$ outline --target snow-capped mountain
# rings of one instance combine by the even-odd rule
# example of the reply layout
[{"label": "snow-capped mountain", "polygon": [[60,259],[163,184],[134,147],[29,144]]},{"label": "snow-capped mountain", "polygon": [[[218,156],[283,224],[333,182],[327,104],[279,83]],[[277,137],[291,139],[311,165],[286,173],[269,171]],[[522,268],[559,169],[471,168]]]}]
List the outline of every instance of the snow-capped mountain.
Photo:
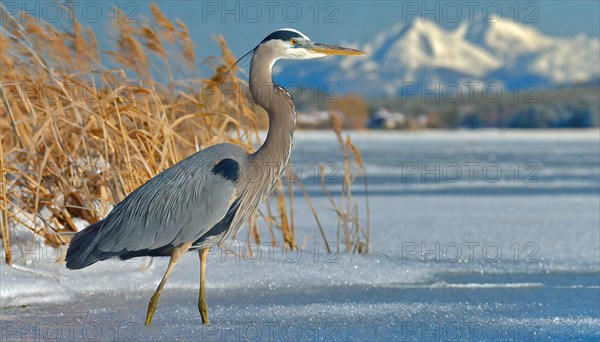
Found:
[{"label": "snow-capped mountain", "polygon": [[558,85],[590,81],[598,78],[600,74],[600,40],[587,38],[583,34],[568,39],[546,36],[533,28],[508,20],[492,23],[480,21],[469,26],[462,24],[459,30],[469,42],[483,47],[503,60],[503,66],[496,74],[506,73],[510,75],[529,75],[530,77],[543,79],[550,84]]},{"label": "snow-capped mountain", "polygon": [[465,22],[453,30],[445,30],[434,23],[417,21],[398,24],[379,34],[366,44],[341,44],[364,50],[368,55],[361,57],[328,59],[303,64],[303,74],[298,75],[298,68],[284,68],[280,75],[276,75],[276,79],[300,79],[299,84],[305,86],[323,85],[333,81],[340,91],[350,91],[365,94],[400,94],[413,84],[432,91],[442,89],[451,82],[462,84],[466,82],[496,82],[504,86],[534,82],[540,86],[551,86],[593,81],[600,78],[600,40],[579,35],[569,39],[548,36],[529,26],[508,21],[489,22],[485,21]]}]

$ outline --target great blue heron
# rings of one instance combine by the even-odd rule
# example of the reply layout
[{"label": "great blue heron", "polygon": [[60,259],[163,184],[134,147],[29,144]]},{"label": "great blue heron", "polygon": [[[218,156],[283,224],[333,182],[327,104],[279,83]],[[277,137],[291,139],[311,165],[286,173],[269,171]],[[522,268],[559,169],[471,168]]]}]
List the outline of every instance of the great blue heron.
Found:
[{"label": "great blue heron", "polygon": [[200,288],[198,306],[203,323],[208,323],[208,310],[205,298],[204,284],[207,252],[211,246],[222,242],[238,230],[271,191],[287,164],[291,150],[296,118],[294,105],[290,94],[283,88],[273,83],[271,71],[274,64],[278,59],[310,59],[323,57],[327,55],[359,55],[364,53],[358,50],[311,42],[307,36],[294,29],[281,29],[270,34],[254,48],[250,68],[250,92],[255,102],[265,109],[269,118],[269,131],[263,144],[254,154],[248,154],[240,147],[230,144],[220,144],[201,150],[160,173],[132,192],[109,213],[107,217],[89,226],[75,235],[67,251],[66,266],[70,269],[81,269],[101,260],[117,256],[123,260],[141,256],[170,256],[168,267],[148,306],[146,325],[150,324],[164,286],[176,263],[187,250],[197,249],[200,257]]}]

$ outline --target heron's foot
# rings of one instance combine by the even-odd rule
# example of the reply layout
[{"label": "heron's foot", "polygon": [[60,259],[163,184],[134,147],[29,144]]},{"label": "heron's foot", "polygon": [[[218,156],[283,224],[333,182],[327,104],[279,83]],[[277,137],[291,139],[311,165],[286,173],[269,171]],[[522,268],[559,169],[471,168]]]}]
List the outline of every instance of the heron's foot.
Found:
[{"label": "heron's foot", "polygon": [[152,297],[149,303],[148,308],[146,320],[145,324],[146,326],[150,325],[155,311],[156,311],[157,306],[160,295],[159,293],[155,293]]},{"label": "heron's foot", "polygon": [[199,301],[198,305],[199,311],[202,321],[203,324],[207,324],[209,323],[208,316],[208,307],[206,301]]}]

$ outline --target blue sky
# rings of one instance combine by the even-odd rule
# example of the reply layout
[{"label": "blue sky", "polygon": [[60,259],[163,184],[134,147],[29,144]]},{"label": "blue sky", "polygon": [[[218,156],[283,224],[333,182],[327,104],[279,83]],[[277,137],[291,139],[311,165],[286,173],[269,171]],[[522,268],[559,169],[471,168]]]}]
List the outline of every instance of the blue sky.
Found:
[{"label": "blue sky", "polygon": [[[600,1],[489,1],[477,2],[468,0],[464,1],[272,1],[265,2],[250,1],[213,1],[177,0],[173,1],[155,1],[169,18],[179,18],[186,23],[196,44],[198,62],[209,56],[219,54],[219,49],[212,39],[215,33],[222,34],[237,57],[241,56],[252,48],[269,33],[283,27],[293,27],[303,32],[315,41],[338,44],[349,42],[366,43],[379,33],[400,22],[410,22],[414,20],[424,20],[433,21],[445,28],[455,28],[460,22],[485,19],[493,21],[498,19],[515,21],[532,26],[549,35],[567,37],[582,33],[595,37],[600,37]],[[149,1],[136,2],[139,7],[138,16],[149,16]],[[240,65],[244,68],[248,67],[247,60]],[[137,8],[130,7],[131,14]]]},{"label": "blue sky", "polygon": [[[335,43],[342,41],[359,42],[364,43],[380,32],[398,22],[408,22],[415,19],[434,21],[442,26],[449,28],[457,25],[457,22],[483,17],[493,20],[497,17],[513,20],[532,25],[547,34],[566,37],[581,33],[596,37],[600,37],[600,2],[594,0],[588,1],[524,1],[517,3],[513,1],[489,1],[475,4],[471,1],[371,1],[271,1],[267,2],[219,1],[178,1],[157,1],[158,6],[171,18],[179,17],[188,25],[196,42],[199,46],[199,54],[204,55],[203,51],[216,52],[210,38],[212,33],[220,33],[224,35],[234,52],[238,55],[250,49],[267,34],[281,27],[294,27],[305,33],[314,40]],[[139,2],[140,13],[147,13],[148,2]]]},{"label": "blue sky", "polygon": [[[218,53],[218,49],[211,37],[218,32],[225,37],[235,54],[239,56],[252,48],[270,32],[283,27],[297,28],[316,41],[335,43],[346,42],[366,43],[378,33],[399,22],[409,22],[415,19],[433,21],[446,28],[455,27],[459,22],[484,17],[494,21],[498,17],[518,21],[535,27],[546,34],[567,37],[582,33],[592,37],[600,37],[600,2],[595,0],[585,1],[489,1],[478,2],[470,1],[271,1],[264,2],[252,1],[230,1],[165,0],[156,2],[170,19],[179,18],[188,25],[196,45],[199,60]],[[100,1],[78,0],[73,11],[80,20],[93,27],[103,48],[107,48],[107,28],[115,13],[110,7],[116,5],[133,20],[142,20],[150,16],[149,1]],[[39,13],[40,17],[47,20],[58,17],[55,8],[43,1],[2,1],[10,11],[16,7]]]}]

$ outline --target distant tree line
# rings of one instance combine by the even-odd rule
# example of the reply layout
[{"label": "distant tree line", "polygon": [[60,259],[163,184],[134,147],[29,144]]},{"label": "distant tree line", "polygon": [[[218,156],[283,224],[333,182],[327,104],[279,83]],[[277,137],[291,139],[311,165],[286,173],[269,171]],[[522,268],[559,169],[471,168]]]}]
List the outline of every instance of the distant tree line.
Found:
[{"label": "distant tree line", "polygon": [[312,111],[328,111],[340,113],[346,129],[358,129],[366,127],[369,122],[369,117],[382,108],[385,108],[391,112],[404,114],[406,122],[401,128],[408,129],[431,128],[521,128],[525,129],[548,128],[583,128],[598,127],[600,123],[600,86],[596,84],[561,88],[531,91],[526,89],[510,92],[508,96],[492,101],[480,95],[466,100],[453,102],[445,101],[441,98],[424,100],[419,96],[408,97],[396,96],[365,98],[357,94],[333,95],[309,89],[297,92],[296,105],[299,113],[308,113]]}]

